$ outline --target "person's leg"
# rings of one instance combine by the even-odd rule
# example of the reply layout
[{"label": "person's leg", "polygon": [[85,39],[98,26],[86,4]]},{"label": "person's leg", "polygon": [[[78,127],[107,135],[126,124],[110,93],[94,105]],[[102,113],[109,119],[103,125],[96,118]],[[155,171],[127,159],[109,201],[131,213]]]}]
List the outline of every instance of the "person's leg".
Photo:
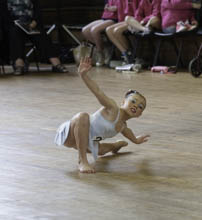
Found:
[{"label": "person's leg", "polygon": [[117,23],[106,28],[106,32],[108,37],[110,40],[122,53],[128,50],[128,42],[127,40],[123,34],[124,31],[127,30],[127,24],[124,22],[119,22],[121,23]]},{"label": "person's leg", "polygon": [[24,60],[22,58],[18,58],[15,62],[15,66],[18,67],[24,67]]},{"label": "person's leg", "polygon": [[24,66],[24,56],[25,42],[26,34],[16,26],[12,25],[11,24],[9,31],[9,39],[10,49],[9,47],[10,53],[10,57],[14,65],[15,64],[17,66]]},{"label": "person's leg", "polygon": [[92,39],[96,46],[97,52],[97,59],[96,66],[103,66],[104,64],[105,58],[104,53],[103,36],[101,34],[107,27],[115,23],[111,20],[101,20],[103,21],[93,26],[90,31]]},{"label": "person's leg", "polygon": [[61,63],[58,57],[52,57],[50,58],[49,59],[50,63],[54,66],[60,65]]},{"label": "person's leg", "polygon": [[129,144],[125,141],[117,141],[114,143],[99,143],[99,150],[98,155],[104,155],[109,152],[116,153],[123,147],[127,146]]},{"label": "person's leg", "polygon": [[147,30],[147,27],[146,27],[136,20],[134,17],[130,16],[126,16],[125,21],[129,27],[128,27],[130,31],[130,27],[131,28],[131,32],[133,28],[135,31],[141,31],[143,32]]},{"label": "person's leg", "polygon": [[155,16],[151,18],[150,19],[145,26],[149,28],[161,29],[161,22],[159,18]]},{"label": "person's leg", "polygon": [[[65,143],[66,146],[70,145],[71,139],[73,139],[75,143],[77,149],[79,153],[79,171],[83,173],[94,173],[95,171],[93,167],[89,165],[87,158],[87,154],[89,142],[89,129],[90,125],[89,116],[87,113],[80,113],[72,122],[72,124],[70,128],[70,134],[69,141],[68,139]],[[71,138],[72,135],[75,138]]]},{"label": "person's leg", "polygon": [[128,64],[133,62],[133,59],[131,51],[129,49],[128,41],[124,35],[123,36],[123,32],[127,30],[128,28],[128,24],[127,26],[126,22],[121,22],[114,25],[110,26],[106,29],[106,32],[109,38],[116,47],[121,51],[122,55],[123,58],[125,63]]},{"label": "person's leg", "polygon": [[99,52],[103,50],[104,49],[103,44],[101,33],[103,31],[109,26],[115,23],[113,22],[115,21],[109,20],[101,20],[103,21],[93,26],[90,31],[91,31],[91,35],[96,45],[96,47]]},{"label": "person's leg", "polygon": [[24,54],[25,44],[26,34],[16,26],[12,25],[11,24],[9,31],[9,45],[10,57],[12,62],[14,66],[14,74],[19,75],[21,75],[24,71],[23,72],[24,64]]},{"label": "person's leg", "polygon": [[116,47],[120,50],[125,63],[128,64],[133,62],[133,59],[131,51],[129,49],[128,41],[124,35],[123,36],[123,32],[127,30],[128,28],[128,24],[127,26],[126,22],[122,22],[115,24],[108,27],[107,26],[106,32],[108,37]]},{"label": "person's leg", "polygon": [[82,33],[85,39],[93,43],[95,43],[94,40],[94,39],[91,35],[91,28],[94,27],[94,26],[99,24],[103,22],[103,20],[99,19],[101,20],[97,20],[92,22],[84,27],[83,26]]}]

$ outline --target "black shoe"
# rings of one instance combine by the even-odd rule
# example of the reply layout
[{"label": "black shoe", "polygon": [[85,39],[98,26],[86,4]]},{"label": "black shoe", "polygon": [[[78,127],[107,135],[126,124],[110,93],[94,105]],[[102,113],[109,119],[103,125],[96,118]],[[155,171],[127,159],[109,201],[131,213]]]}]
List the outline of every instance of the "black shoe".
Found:
[{"label": "black shoe", "polygon": [[68,73],[68,71],[66,67],[61,64],[59,64],[55,66],[52,66],[52,72],[61,73]]},{"label": "black shoe", "polygon": [[125,51],[127,52],[122,55],[122,56],[124,60],[124,61],[126,64],[130,64],[133,63],[133,57],[131,52],[129,51]]},{"label": "black shoe", "polygon": [[14,75],[19,76],[20,75],[24,75],[24,66],[16,66],[14,69]]}]

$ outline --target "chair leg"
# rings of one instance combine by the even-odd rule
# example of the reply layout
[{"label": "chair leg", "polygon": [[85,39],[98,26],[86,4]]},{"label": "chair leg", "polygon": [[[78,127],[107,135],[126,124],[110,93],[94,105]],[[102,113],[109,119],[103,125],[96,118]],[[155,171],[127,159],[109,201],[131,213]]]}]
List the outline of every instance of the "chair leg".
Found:
[{"label": "chair leg", "polygon": [[162,44],[162,40],[161,37],[157,43],[157,47],[154,55],[153,66],[156,66],[158,61],[159,54],[161,45]]},{"label": "chair leg", "polygon": [[133,57],[134,59],[137,58],[137,54],[138,48],[139,48],[141,43],[141,39],[138,37],[136,37],[133,49]]},{"label": "chair leg", "polygon": [[2,73],[5,74],[5,68],[3,63],[2,68]]},{"label": "chair leg", "polygon": [[[150,37],[148,38],[149,47],[152,53],[152,55],[155,54],[155,46],[154,45],[153,39]],[[149,61],[152,66],[152,62],[153,62],[152,58]],[[152,56],[151,56],[152,57]]]},{"label": "chair leg", "polygon": [[179,50],[176,44],[175,40],[172,40],[172,44],[176,53],[177,57],[177,60],[176,65],[179,65],[179,61],[181,64],[182,67],[183,65],[183,63],[181,55],[182,49],[182,41],[180,41],[180,45]]},{"label": "chair leg", "polygon": [[5,71],[4,64],[3,60],[0,60],[1,65],[0,63],[1,66],[0,69],[0,74],[5,74]]},{"label": "chair leg", "polygon": [[178,69],[179,63],[180,61],[183,68],[182,56],[181,58],[182,50],[183,43],[184,42],[180,41],[180,46],[179,47],[177,59],[176,66],[176,72]]},{"label": "chair leg", "polygon": [[38,59],[36,48],[34,48],[34,58],[37,69],[38,72],[40,72],[39,64]]},{"label": "chair leg", "polygon": [[199,47],[199,46],[197,42],[198,41],[194,41],[196,48],[197,52]]}]

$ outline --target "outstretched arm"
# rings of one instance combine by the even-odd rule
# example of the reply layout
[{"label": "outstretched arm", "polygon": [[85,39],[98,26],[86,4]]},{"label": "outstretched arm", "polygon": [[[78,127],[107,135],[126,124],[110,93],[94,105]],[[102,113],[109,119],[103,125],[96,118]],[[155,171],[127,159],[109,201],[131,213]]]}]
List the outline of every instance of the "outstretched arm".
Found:
[{"label": "outstretched arm", "polygon": [[102,90],[98,87],[97,83],[88,77],[87,73],[89,72],[92,67],[91,63],[91,59],[89,58],[82,58],[78,70],[78,72],[80,76],[86,85],[90,90],[96,97],[100,103],[102,105],[106,107],[107,108],[111,108],[116,107],[116,104],[114,100],[106,96]]},{"label": "outstretched arm", "polygon": [[140,136],[136,137],[130,128],[126,127],[125,127],[121,133],[127,138],[131,141],[136,144],[140,144],[148,141],[148,137],[150,137],[150,135],[148,135]]}]

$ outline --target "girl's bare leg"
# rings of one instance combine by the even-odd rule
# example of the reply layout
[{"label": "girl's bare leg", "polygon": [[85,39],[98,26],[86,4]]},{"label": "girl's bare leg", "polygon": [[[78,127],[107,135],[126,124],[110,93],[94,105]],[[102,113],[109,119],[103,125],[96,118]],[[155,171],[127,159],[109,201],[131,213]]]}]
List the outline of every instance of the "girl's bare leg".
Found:
[{"label": "girl's bare leg", "polygon": [[95,44],[96,44],[97,49],[100,53],[104,48],[103,47],[103,43],[101,33],[103,31],[109,26],[115,23],[113,22],[115,21],[109,20],[102,20],[104,21],[94,25],[91,29],[91,35],[93,39]]},{"label": "girl's bare leg", "polygon": [[83,26],[82,33],[85,39],[91,41],[89,42],[95,43],[94,40],[94,39],[91,34],[91,28],[94,26],[103,22],[103,20],[98,20],[94,21],[84,27]]},{"label": "girl's bare leg", "polygon": [[90,127],[89,120],[89,115],[86,113],[80,113],[78,117],[75,119],[74,126],[74,135],[76,143],[77,148],[79,153],[79,171],[83,173],[93,173],[95,172],[94,168],[89,165],[87,158],[87,150],[89,142],[89,125]]},{"label": "girl's bare leg", "polygon": [[62,63],[60,61],[59,58],[55,57],[54,57],[52,58],[49,59],[49,60],[53,66],[55,66]]},{"label": "girl's bare leg", "polygon": [[161,29],[161,22],[159,18],[154,16],[155,17],[150,18],[150,19],[146,25],[146,27],[150,27],[158,29]]},{"label": "girl's bare leg", "polygon": [[128,42],[124,35],[123,34],[124,31],[127,30],[127,26],[126,22],[122,22],[115,24],[108,27],[107,26],[106,32],[108,37],[111,41],[122,53],[128,50]]},{"label": "girl's bare leg", "polygon": [[19,58],[15,61],[15,65],[18,66],[23,67],[24,66],[24,62],[23,59]]},{"label": "girl's bare leg", "polygon": [[100,143],[99,146],[99,150],[98,154],[101,155],[103,155],[109,152],[116,153],[123,147],[127,146],[129,144],[125,141],[118,141],[114,143]]},{"label": "girl's bare leg", "polygon": [[128,25],[136,29],[136,30],[144,32],[146,29],[146,27],[141,24],[139,24],[141,23],[137,21],[134,17],[130,16],[126,16],[125,21],[127,24]]},{"label": "girl's bare leg", "polygon": [[128,25],[136,29],[136,30],[143,31],[143,32],[147,30],[149,28],[153,28],[160,29],[161,27],[161,22],[159,18],[154,16],[155,17],[151,17],[149,21],[148,21],[146,25],[143,25],[139,22],[133,17],[131,16],[126,16],[125,20]]}]

